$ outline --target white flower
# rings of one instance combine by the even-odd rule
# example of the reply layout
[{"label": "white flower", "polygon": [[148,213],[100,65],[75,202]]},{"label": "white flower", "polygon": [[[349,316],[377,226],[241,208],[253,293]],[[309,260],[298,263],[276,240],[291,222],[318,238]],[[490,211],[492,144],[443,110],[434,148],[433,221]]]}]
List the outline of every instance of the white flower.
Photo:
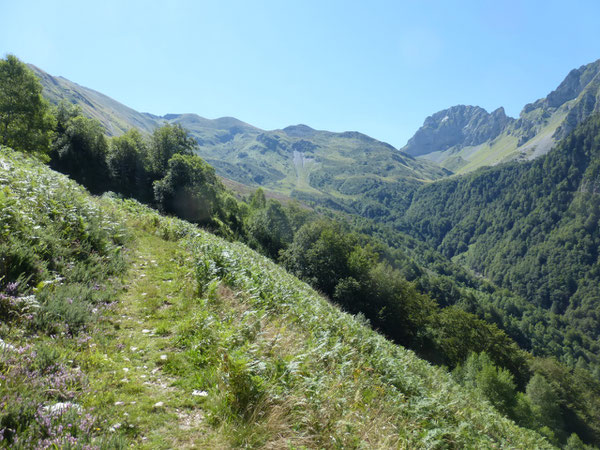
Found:
[{"label": "white flower", "polygon": [[15,350],[15,348],[13,345],[6,343],[1,339],[0,340],[0,351],[5,351],[3,350],[10,351]]},{"label": "white flower", "polygon": [[82,407],[78,405],[70,402],[60,402],[53,405],[51,405],[45,406],[44,409],[52,414],[61,414],[71,408],[80,411]]}]

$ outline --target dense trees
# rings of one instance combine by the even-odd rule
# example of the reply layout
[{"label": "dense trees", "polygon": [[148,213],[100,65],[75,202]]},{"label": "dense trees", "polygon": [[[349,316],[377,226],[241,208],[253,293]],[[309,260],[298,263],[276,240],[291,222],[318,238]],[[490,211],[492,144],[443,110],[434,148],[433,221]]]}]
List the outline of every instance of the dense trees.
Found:
[{"label": "dense trees", "polygon": [[[175,215],[188,221],[202,225],[210,225],[220,209],[220,192],[224,189],[217,178],[213,168],[205,163],[199,156],[176,153],[169,159],[165,176],[154,183],[154,198],[158,207],[162,212]],[[159,134],[165,134],[165,130],[161,130]]]},{"label": "dense trees", "polygon": [[[494,298],[487,299],[496,303],[497,311],[518,326],[526,336],[533,337],[531,344],[537,352],[556,355],[573,367],[581,357],[590,367],[599,367],[597,340],[600,336],[600,313],[597,306],[600,300],[598,259],[600,246],[598,168],[600,157],[600,119],[596,117],[586,121],[547,155],[530,163],[512,164],[479,171],[471,175],[431,184],[418,191],[406,215],[398,224],[404,230],[436,247],[443,253],[524,298],[526,302],[511,301],[511,313]],[[539,308],[535,314],[530,305]]]},{"label": "dense trees", "polygon": [[9,55],[4,59],[0,59],[0,145],[8,146],[19,150],[41,154],[46,153],[49,149],[52,129],[54,125],[54,121],[48,103],[41,95],[42,89],[41,85],[31,70],[13,55]]},{"label": "dense trees", "polygon": [[108,141],[100,124],[96,121],[82,116],[78,108],[68,104],[62,103],[56,111],[57,123],[55,137],[52,144],[51,159],[51,167],[62,172],[70,175],[73,179],[87,187],[92,193],[100,193],[106,190],[109,179],[109,173],[107,163]]},{"label": "dense trees", "polygon": [[229,211],[225,212],[222,206],[226,200],[225,190],[215,174],[214,169],[193,153],[196,144],[180,126],[165,125],[156,129],[151,136],[145,137],[136,130],[131,130],[121,136],[107,139],[99,122],[82,116],[78,108],[62,103],[56,110],[57,124],[50,154],[52,167],[70,176],[94,193],[99,193],[112,190],[122,195],[153,204],[166,214],[174,214],[191,222],[219,229],[218,220],[232,221],[230,229],[239,228],[234,205],[229,204]]}]

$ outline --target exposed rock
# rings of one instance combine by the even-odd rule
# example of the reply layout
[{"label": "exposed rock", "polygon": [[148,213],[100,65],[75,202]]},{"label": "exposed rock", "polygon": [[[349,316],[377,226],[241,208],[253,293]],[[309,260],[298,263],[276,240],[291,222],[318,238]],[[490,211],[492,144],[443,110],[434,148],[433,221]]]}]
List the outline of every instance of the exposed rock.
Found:
[{"label": "exposed rock", "polygon": [[[408,142],[402,150],[413,156],[420,156],[438,152],[433,158],[438,164],[452,157],[463,148],[483,144],[493,145],[494,139],[503,133],[517,138],[512,145],[514,154],[518,156],[519,152],[526,152],[529,158],[540,156],[550,150],[554,143],[561,139],[592,114],[600,112],[600,60],[571,71],[555,90],[549,93],[546,97],[526,105],[521,112],[518,120],[506,116],[502,107],[489,114],[481,107],[458,105],[436,113],[426,119],[423,125]],[[467,160],[475,159],[479,149],[467,156]],[[547,133],[549,125],[553,134],[546,137],[542,133]]]},{"label": "exposed rock", "polygon": [[511,123],[516,120],[507,116],[503,108],[498,108],[490,114],[483,107],[459,105],[439,112],[427,118],[422,126],[408,142],[402,150],[413,156],[418,156],[438,151],[443,151],[453,147],[474,146],[495,138]]}]

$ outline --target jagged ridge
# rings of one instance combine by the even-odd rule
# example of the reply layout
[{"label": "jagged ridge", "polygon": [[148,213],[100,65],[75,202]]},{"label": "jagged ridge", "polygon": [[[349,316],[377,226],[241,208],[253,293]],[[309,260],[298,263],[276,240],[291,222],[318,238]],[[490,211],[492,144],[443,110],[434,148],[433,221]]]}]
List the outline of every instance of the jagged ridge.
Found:
[{"label": "jagged ridge", "polygon": [[556,142],[564,137],[593,113],[600,111],[600,60],[571,71],[559,86],[546,97],[526,105],[516,120],[505,115],[502,107],[489,114],[481,107],[459,105],[439,112],[427,118],[422,126],[402,149],[410,155],[423,157],[437,162],[450,169],[465,172],[484,166],[515,159],[532,159],[547,153]]}]

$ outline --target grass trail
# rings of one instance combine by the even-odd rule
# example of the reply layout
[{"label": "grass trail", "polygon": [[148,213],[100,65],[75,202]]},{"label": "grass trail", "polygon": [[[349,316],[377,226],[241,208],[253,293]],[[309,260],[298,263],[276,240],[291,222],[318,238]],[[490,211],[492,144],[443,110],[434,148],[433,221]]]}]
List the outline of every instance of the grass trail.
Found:
[{"label": "grass trail", "polygon": [[178,349],[172,347],[172,338],[178,323],[194,303],[195,282],[185,260],[186,255],[177,244],[138,229],[132,246],[131,266],[125,277],[124,289],[108,321],[96,335],[97,347],[101,350],[94,368],[90,373],[91,395],[89,404],[104,412],[112,423],[108,424],[114,431],[134,440],[136,448],[153,448],[196,447],[200,446],[223,447],[217,442],[207,442],[210,428],[203,423],[204,415],[201,405],[204,393],[193,390],[189,391],[177,386],[176,380],[168,375],[163,369],[177,355]]}]

